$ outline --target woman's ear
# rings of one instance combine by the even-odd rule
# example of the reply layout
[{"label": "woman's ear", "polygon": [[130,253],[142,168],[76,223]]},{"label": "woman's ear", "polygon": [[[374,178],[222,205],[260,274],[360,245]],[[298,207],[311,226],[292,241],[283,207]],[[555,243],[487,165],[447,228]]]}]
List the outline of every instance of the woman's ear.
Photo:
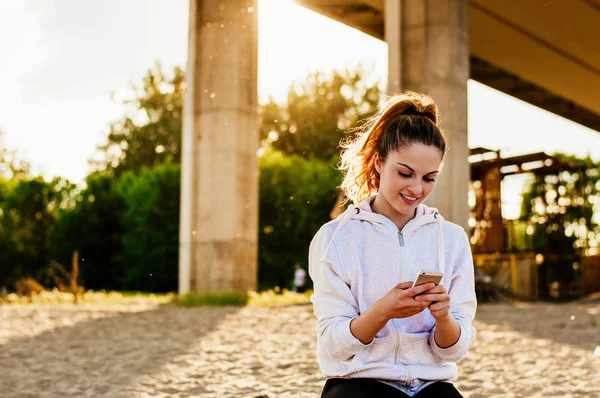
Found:
[{"label": "woman's ear", "polygon": [[378,153],[375,153],[374,158],[374,162],[375,168],[378,174],[381,175],[381,170],[382,166],[380,157],[379,157]]}]

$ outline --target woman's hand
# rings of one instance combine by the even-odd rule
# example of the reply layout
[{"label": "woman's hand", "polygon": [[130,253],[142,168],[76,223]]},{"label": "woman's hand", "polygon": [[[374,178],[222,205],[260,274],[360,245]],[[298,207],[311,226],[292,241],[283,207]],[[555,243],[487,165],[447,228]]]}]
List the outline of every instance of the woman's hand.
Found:
[{"label": "woman's hand", "polygon": [[434,288],[417,297],[416,301],[425,303],[429,303],[430,314],[434,317],[436,324],[436,328],[434,337],[437,345],[441,348],[448,348],[454,345],[459,339],[461,334],[461,330],[459,325],[450,313],[450,297],[447,292],[445,287],[439,285]]},{"label": "woman's hand", "polygon": [[434,283],[429,283],[412,287],[413,282],[402,282],[393,288],[381,299],[376,304],[387,320],[394,318],[405,318],[420,313],[431,304],[431,301],[423,300],[416,301],[414,297],[420,294],[435,287]]},{"label": "woman's hand", "polygon": [[450,297],[447,292],[445,286],[439,285],[416,297],[415,300],[420,303],[427,303],[431,314],[437,321],[446,319],[450,313]]}]

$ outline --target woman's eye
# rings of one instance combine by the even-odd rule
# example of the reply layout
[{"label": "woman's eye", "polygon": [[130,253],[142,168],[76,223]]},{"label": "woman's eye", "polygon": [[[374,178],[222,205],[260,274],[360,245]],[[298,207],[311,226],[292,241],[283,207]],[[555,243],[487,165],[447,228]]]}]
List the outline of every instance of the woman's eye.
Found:
[{"label": "woman's eye", "polygon": [[435,180],[436,179],[429,178],[425,178],[423,179],[427,182],[434,182]]},{"label": "woman's eye", "polygon": [[411,175],[409,174],[405,174],[401,172],[398,172],[400,176],[407,178],[411,177]]}]

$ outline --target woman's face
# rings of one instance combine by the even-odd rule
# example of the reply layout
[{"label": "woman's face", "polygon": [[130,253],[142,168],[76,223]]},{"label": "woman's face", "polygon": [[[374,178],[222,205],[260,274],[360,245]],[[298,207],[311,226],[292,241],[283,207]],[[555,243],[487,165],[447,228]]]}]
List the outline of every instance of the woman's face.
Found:
[{"label": "woman's face", "polygon": [[380,175],[380,184],[378,194],[383,196],[386,201],[394,210],[403,215],[412,216],[417,205],[423,202],[431,193],[436,185],[436,181],[442,165],[442,153],[437,147],[416,143],[395,151],[390,151],[384,163],[377,158],[375,166]]}]

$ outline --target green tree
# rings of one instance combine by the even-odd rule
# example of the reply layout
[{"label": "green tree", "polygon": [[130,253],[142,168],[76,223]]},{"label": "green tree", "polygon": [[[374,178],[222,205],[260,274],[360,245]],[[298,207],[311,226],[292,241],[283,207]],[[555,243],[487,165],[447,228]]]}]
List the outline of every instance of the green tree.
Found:
[{"label": "green tree", "polygon": [[182,115],[185,81],[184,70],[180,67],[174,67],[171,77],[167,77],[158,62],[153,69],[148,70],[142,81],[141,88],[133,85],[122,102],[128,111],[121,119],[111,124],[106,144],[98,146],[100,159],[90,160],[91,164],[98,170],[105,170],[110,173],[118,176],[127,171],[139,172],[143,166],[151,166],[158,163],[168,162],[179,163],[181,146]]},{"label": "green tree", "polygon": [[379,82],[370,84],[367,80],[368,74],[364,67],[360,66],[353,70],[333,71],[330,75],[319,72],[310,73],[307,78],[292,85],[288,93],[287,104],[277,104],[272,97],[260,109],[260,134],[263,145],[290,154],[296,154],[306,158],[315,158],[329,161],[339,153],[339,141],[348,136],[348,129],[355,126],[357,122],[375,113],[380,97]]},{"label": "green tree", "polygon": [[329,214],[337,200],[338,192],[336,188],[341,182],[341,173],[326,162],[314,159],[309,160],[297,155],[288,155],[275,151],[269,151],[260,159],[259,224],[259,288],[263,289],[275,286],[289,287],[294,273],[294,265],[298,263],[307,267],[308,249],[311,239],[321,226],[329,220]]},{"label": "green tree", "polygon": [[[304,157],[330,160],[338,153],[339,141],[347,136],[349,128],[375,112],[381,95],[378,82],[370,83],[367,69],[359,66],[329,73],[313,72],[301,81],[291,85],[286,104],[280,104],[271,99],[260,108],[260,134],[263,145],[287,153],[297,154]],[[181,67],[175,67],[169,79],[158,64],[143,77],[141,87],[133,85],[122,102],[128,110],[121,119],[111,124],[106,144],[98,146],[99,159],[90,160],[97,170],[106,171],[117,176],[128,170],[138,172],[143,167],[167,161],[180,163],[182,116],[182,109],[184,100],[185,74]]]},{"label": "green tree", "polygon": [[130,171],[122,176],[116,189],[124,200],[125,208],[123,215],[124,232],[121,236],[123,251],[119,260],[124,266],[123,286],[127,289],[161,292],[177,290],[178,268],[180,191],[180,164],[163,163],[150,168],[143,168],[138,175]]},{"label": "green tree", "polygon": [[45,182],[40,176],[29,180],[21,179],[2,184],[0,215],[0,261],[2,266],[0,283],[10,284],[20,277],[31,277],[47,285],[51,285],[55,282],[50,271],[52,263],[50,244],[50,239],[57,224],[58,209],[66,203],[74,186],[61,178],[56,178],[50,182]]},{"label": "green tree", "polygon": [[123,199],[115,190],[116,180],[106,175],[91,175],[86,178],[86,187],[75,194],[72,203],[59,211],[58,223],[52,236],[51,242],[53,259],[65,269],[71,271],[72,253],[77,249],[80,259],[80,283],[87,288],[94,289],[119,289],[125,271],[122,263],[118,261],[118,256],[122,252],[121,237],[124,231],[122,217],[125,206]]}]

